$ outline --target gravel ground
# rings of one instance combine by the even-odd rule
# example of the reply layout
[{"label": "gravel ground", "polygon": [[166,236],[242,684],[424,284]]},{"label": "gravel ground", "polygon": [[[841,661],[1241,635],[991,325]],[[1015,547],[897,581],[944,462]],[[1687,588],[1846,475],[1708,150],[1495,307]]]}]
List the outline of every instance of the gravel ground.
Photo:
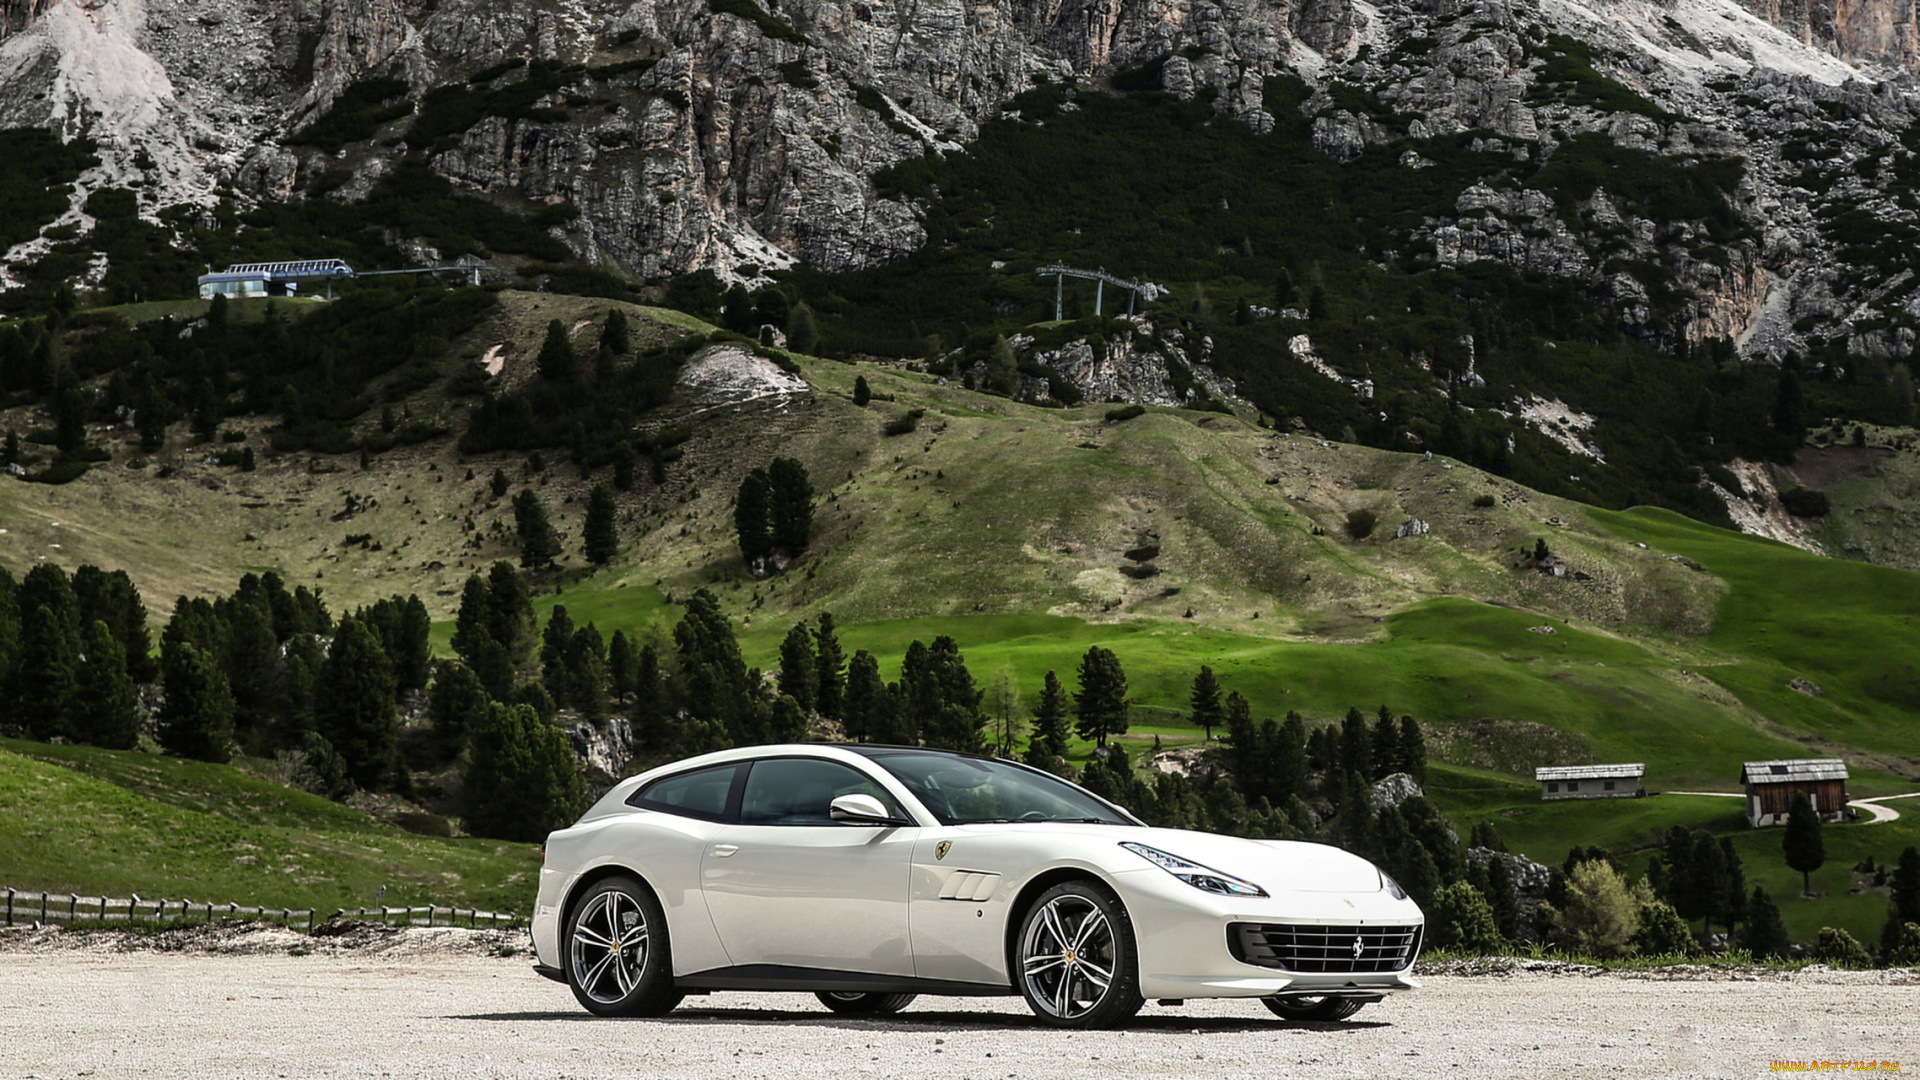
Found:
[{"label": "gravel ground", "polygon": [[225,927],[148,936],[0,929],[0,1077],[619,1077],[944,1077],[985,1079],[1057,1077],[1321,1077],[1760,1076],[1774,1060],[1889,1061],[1920,1069],[1920,979],[1908,972],[1713,972],[1697,969],[1617,976],[1566,965],[1458,965],[1422,977],[1427,989],[1371,1006],[1343,1024],[1284,1024],[1255,1002],[1196,1001],[1178,1009],[1150,1004],[1127,1031],[1068,1034],[1040,1029],[1018,999],[922,999],[895,1020],[859,1021],[833,1017],[805,994],[729,994],[691,999],[665,1021],[601,1021],[586,1016],[565,988],[532,974],[521,933],[359,928],[311,938],[278,930]]}]

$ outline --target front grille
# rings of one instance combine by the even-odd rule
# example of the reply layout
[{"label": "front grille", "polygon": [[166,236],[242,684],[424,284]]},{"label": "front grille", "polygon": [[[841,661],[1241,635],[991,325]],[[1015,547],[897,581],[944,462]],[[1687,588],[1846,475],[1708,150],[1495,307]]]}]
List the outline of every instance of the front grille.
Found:
[{"label": "front grille", "polygon": [[1298,973],[1379,973],[1399,971],[1409,966],[1420,951],[1422,926],[1381,926],[1232,923],[1228,929],[1229,948],[1236,959],[1246,963]]}]

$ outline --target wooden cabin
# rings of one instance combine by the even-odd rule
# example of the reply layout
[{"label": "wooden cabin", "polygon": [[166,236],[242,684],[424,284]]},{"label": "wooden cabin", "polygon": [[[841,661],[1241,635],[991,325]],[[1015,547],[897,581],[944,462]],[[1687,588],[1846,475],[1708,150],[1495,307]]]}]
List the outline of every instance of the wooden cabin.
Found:
[{"label": "wooden cabin", "polygon": [[1565,799],[1592,799],[1634,797],[1641,794],[1640,785],[1646,768],[1643,763],[1631,763],[1536,768],[1536,779],[1541,785],[1541,798],[1545,801]]},{"label": "wooden cabin", "polygon": [[1841,759],[1793,759],[1746,762],[1740,778],[1745,788],[1749,826],[1755,828],[1785,824],[1795,795],[1805,793],[1811,800],[1822,821],[1833,822],[1843,820],[1848,800],[1844,786],[1849,774]]}]

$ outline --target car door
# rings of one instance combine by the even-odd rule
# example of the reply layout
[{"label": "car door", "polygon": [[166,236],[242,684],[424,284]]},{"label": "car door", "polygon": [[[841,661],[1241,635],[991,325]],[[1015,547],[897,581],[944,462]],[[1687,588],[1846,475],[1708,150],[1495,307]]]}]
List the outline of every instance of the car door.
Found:
[{"label": "car door", "polygon": [[794,756],[753,761],[741,797],[738,822],[720,830],[702,858],[702,884],[712,918],[733,966],[767,965],[900,976],[914,975],[908,923],[910,870],[918,827],[883,827],[837,823],[828,816],[831,800],[843,794],[872,794],[901,819],[910,819],[881,784],[854,767],[830,759]]}]

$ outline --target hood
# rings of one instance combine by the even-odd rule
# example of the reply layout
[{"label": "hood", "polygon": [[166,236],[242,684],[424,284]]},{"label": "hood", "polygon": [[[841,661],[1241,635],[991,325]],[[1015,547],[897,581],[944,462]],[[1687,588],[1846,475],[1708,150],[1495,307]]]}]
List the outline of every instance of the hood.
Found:
[{"label": "hood", "polygon": [[1360,893],[1381,890],[1381,875],[1371,862],[1333,846],[1311,842],[1258,840],[1174,829],[1139,828],[1113,831],[1117,842],[1134,841],[1255,883],[1270,893],[1302,892]]}]

